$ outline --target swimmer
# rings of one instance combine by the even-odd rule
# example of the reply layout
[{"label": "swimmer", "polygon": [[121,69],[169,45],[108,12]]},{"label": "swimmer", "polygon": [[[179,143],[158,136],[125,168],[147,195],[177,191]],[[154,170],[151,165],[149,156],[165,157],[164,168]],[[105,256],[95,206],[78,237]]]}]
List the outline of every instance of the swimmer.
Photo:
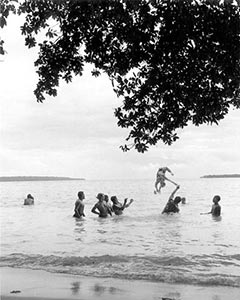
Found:
[{"label": "swimmer", "polygon": [[78,198],[75,203],[75,206],[74,213],[73,217],[78,218],[85,217],[84,210],[84,205],[83,200],[85,199],[85,195],[83,191],[79,191],[81,192],[78,192]]},{"label": "swimmer", "polygon": [[111,211],[104,200],[104,194],[102,193],[98,193],[98,195],[96,197],[99,201],[95,204],[91,211],[93,213],[98,215],[99,217],[104,218],[108,217],[108,215],[112,216],[112,212]]},{"label": "swimmer", "polygon": [[26,199],[24,201],[24,205],[33,205],[34,203],[34,197],[30,194],[28,194]]},{"label": "swimmer", "polygon": [[177,213],[179,212],[179,208],[178,205],[182,200],[183,199],[179,196],[176,196],[174,199],[175,194],[180,187],[178,184],[177,186],[170,196],[168,201],[165,207],[162,212],[162,214],[167,213],[165,214],[173,213]]},{"label": "swimmer", "polygon": [[212,200],[214,204],[213,204],[210,212],[206,213],[201,213],[201,215],[206,214],[212,214],[212,216],[217,217],[219,217],[221,214],[221,207],[218,203],[221,199],[219,195],[215,195],[213,198],[213,200]]},{"label": "swimmer", "polygon": [[181,201],[182,204],[186,204],[186,199],[187,198],[183,197],[182,196]]},{"label": "swimmer", "polygon": [[103,200],[104,198],[104,201],[106,205],[112,213],[113,210],[112,209],[111,203],[109,201],[109,196],[105,194]]},{"label": "swimmer", "polygon": [[167,167],[163,167],[159,168],[156,175],[155,188],[154,193],[156,194],[161,192],[161,188],[162,188],[166,185],[165,180],[166,180],[172,183],[177,186],[178,186],[177,183],[174,182],[166,177],[166,172],[169,172],[172,176],[174,175],[171,170]]},{"label": "swimmer", "polygon": [[129,207],[134,200],[132,199],[127,203],[128,198],[125,198],[123,205],[121,202],[120,203],[116,196],[112,196],[111,199],[112,203],[113,201],[112,209],[115,214],[115,215],[119,215],[123,214],[123,211],[124,209]]}]

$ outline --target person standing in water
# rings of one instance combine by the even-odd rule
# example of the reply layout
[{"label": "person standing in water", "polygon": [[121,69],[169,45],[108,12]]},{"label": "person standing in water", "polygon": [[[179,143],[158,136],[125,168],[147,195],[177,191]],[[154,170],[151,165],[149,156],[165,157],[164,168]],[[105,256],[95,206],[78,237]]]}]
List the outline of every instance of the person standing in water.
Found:
[{"label": "person standing in water", "polygon": [[99,201],[95,204],[91,211],[93,213],[98,215],[99,217],[104,218],[108,217],[108,215],[112,216],[112,213],[110,209],[107,205],[105,201],[104,200],[104,194],[102,193],[98,193],[97,197],[96,197]]},{"label": "person standing in water", "polygon": [[179,212],[179,208],[178,205],[182,200],[183,199],[179,196],[176,196],[174,199],[175,194],[180,187],[178,184],[177,186],[173,192],[172,192],[166,205],[162,212],[162,214],[167,213],[167,214],[172,213],[177,213]]},{"label": "person standing in water", "polygon": [[206,213],[200,213],[203,214],[212,214],[212,216],[217,217],[219,217],[221,214],[221,207],[218,203],[221,199],[219,195],[215,195],[213,198],[213,200],[212,200],[214,204],[213,204],[210,212]]},{"label": "person standing in water", "polygon": [[73,217],[78,218],[85,217],[84,210],[84,205],[83,200],[85,199],[85,195],[83,191],[79,191],[78,194],[78,198],[75,203],[75,206],[74,213]]},{"label": "person standing in water", "polygon": [[171,170],[167,167],[162,167],[160,168],[159,168],[156,175],[155,187],[154,194],[159,193],[161,192],[161,188],[163,188],[166,184],[165,182],[166,180],[172,183],[177,186],[178,186],[178,184],[167,178],[165,174],[168,172],[173,176],[174,175]]},{"label": "person standing in water", "polygon": [[104,201],[104,202],[111,212],[113,211],[112,208],[111,203],[109,201],[109,196],[105,194],[103,197]]},{"label": "person standing in water", "polygon": [[120,215],[122,214],[124,209],[130,206],[133,201],[133,199],[129,199],[131,200],[127,203],[128,198],[125,199],[123,204],[120,202],[118,200],[116,196],[112,196],[111,198],[112,204],[113,202],[112,209],[115,214],[116,215]]}]

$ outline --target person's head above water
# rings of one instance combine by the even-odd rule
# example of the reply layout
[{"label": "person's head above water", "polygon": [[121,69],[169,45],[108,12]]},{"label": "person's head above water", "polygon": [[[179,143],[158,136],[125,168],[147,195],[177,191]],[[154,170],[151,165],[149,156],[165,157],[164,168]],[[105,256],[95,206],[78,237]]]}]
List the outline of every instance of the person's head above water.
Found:
[{"label": "person's head above water", "polygon": [[117,203],[118,201],[116,196],[112,196],[111,199],[111,200],[113,203]]},{"label": "person's head above water", "polygon": [[85,196],[83,191],[79,191],[78,194],[78,198],[81,200],[85,199]]},{"label": "person's head above water", "polygon": [[186,199],[187,198],[183,197],[181,199],[182,204],[185,204],[186,203]]},{"label": "person's head above water", "polygon": [[98,193],[96,197],[98,200],[103,201],[104,197],[104,194],[102,193]]},{"label": "person's head above water", "polygon": [[109,200],[109,199],[108,195],[104,195],[104,201],[108,202]]},{"label": "person's head above water", "polygon": [[182,200],[183,199],[179,196],[176,196],[173,202],[176,204],[180,203]]},{"label": "person's head above water", "polygon": [[219,195],[215,195],[213,198],[213,200],[212,200],[214,204],[217,204],[221,199]]}]

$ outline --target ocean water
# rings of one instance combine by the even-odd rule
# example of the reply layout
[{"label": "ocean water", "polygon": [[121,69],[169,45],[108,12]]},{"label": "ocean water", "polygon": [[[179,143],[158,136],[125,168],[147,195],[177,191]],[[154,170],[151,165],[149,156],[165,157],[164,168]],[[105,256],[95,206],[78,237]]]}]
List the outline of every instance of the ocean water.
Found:
[{"label": "ocean water", "polygon": [[[240,287],[240,200],[239,195],[240,179],[212,179],[176,180],[182,186],[176,195],[185,196],[188,202],[184,205],[180,204],[180,213],[172,215],[161,215],[162,211],[174,186],[169,182],[160,195],[154,195],[153,190],[154,180],[90,181],[52,181],[30,182],[0,182],[1,197],[0,206],[1,228],[1,251],[0,266],[45,270],[51,272],[92,276],[131,279],[213,286],[218,285]],[[121,201],[126,197],[135,199],[132,205],[124,211],[123,216],[115,216],[103,219],[91,213],[91,209],[97,200],[96,195],[99,191],[109,195],[117,195]],[[74,205],[79,190],[85,191],[85,209],[86,219],[78,220],[72,217]],[[218,193],[221,197],[222,217],[214,218],[210,215],[200,215],[200,213],[210,211],[212,203],[212,197]],[[35,197],[35,206],[23,206],[23,200],[29,192]]]}]

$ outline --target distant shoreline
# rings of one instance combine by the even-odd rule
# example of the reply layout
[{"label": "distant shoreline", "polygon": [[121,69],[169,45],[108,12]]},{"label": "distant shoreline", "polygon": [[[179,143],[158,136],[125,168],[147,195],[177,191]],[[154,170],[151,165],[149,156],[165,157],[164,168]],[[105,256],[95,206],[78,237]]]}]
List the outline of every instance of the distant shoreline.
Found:
[{"label": "distant shoreline", "polygon": [[0,182],[4,182],[23,181],[59,181],[76,180],[86,180],[83,178],[77,178],[63,177],[45,176],[7,176],[3,177],[0,177]]},{"label": "distant shoreline", "polygon": [[240,174],[225,174],[221,175],[205,175],[199,178],[240,178]]}]

